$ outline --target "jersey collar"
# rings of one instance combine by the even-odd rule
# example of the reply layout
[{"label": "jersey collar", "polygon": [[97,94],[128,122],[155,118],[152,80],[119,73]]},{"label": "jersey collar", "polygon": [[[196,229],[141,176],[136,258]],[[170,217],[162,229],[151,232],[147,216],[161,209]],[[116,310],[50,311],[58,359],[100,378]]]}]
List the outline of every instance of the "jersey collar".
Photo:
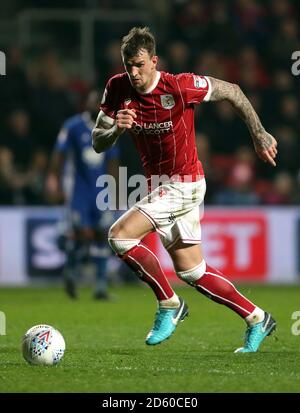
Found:
[{"label": "jersey collar", "polygon": [[161,76],[161,72],[157,70],[155,79],[154,81],[150,87],[144,92],[143,93],[139,92],[137,92],[143,95],[151,93],[157,86]]}]

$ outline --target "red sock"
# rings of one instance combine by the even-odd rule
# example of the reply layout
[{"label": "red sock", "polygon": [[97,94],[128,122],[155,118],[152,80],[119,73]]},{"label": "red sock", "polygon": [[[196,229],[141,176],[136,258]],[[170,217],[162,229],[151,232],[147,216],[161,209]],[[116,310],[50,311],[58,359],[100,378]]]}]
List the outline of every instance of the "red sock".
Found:
[{"label": "red sock", "polygon": [[196,286],[197,290],[210,298],[218,303],[223,304],[230,308],[238,314],[243,318],[247,317],[247,316],[253,312],[256,306],[239,293],[232,283],[224,277],[222,273],[215,269],[207,265],[206,266],[206,270],[203,276],[196,282]]},{"label": "red sock", "polygon": [[128,251],[121,257],[132,270],[137,273],[139,277],[151,287],[155,294],[158,300],[165,300],[170,298],[175,294],[171,287],[167,279],[155,254],[144,244],[141,241],[139,244],[132,248]]}]

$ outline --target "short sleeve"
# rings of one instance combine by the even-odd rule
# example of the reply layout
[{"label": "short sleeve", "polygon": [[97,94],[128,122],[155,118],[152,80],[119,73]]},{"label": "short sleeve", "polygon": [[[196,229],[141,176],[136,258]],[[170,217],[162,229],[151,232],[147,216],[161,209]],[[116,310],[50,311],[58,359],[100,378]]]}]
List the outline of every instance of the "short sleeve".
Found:
[{"label": "short sleeve", "polygon": [[72,133],[72,129],[68,122],[65,122],[61,128],[58,134],[54,149],[59,152],[66,153],[69,149],[71,145]]},{"label": "short sleeve", "polygon": [[212,89],[211,87],[211,83],[208,77],[204,76],[196,75],[192,73],[187,73],[182,75],[181,82],[180,82],[182,90],[185,97],[185,104],[198,104],[204,101],[209,101]]},{"label": "short sleeve", "polygon": [[115,114],[119,109],[118,99],[119,91],[116,84],[116,79],[112,78],[107,82],[100,105],[100,108],[105,114],[106,115],[112,118],[115,118]]}]

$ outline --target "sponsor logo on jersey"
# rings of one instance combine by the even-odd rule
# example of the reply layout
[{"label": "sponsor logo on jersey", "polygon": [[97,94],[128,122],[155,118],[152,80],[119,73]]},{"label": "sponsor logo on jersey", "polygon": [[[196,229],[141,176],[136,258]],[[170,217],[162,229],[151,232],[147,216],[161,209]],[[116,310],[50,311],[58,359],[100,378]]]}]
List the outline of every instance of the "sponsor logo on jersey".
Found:
[{"label": "sponsor logo on jersey", "polygon": [[136,134],[140,134],[142,132],[145,134],[160,134],[169,132],[173,126],[173,122],[172,121],[168,121],[166,122],[155,122],[147,123],[145,122],[141,124],[139,124],[135,122],[133,127],[132,128],[132,132]]},{"label": "sponsor logo on jersey", "polygon": [[169,94],[165,94],[167,95],[162,95],[160,96],[162,107],[166,109],[172,109],[175,105],[175,103],[173,95]]},{"label": "sponsor logo on jersey", "polygon": [[205,88],[207,86],[207,82],[206,79],[203,78],[199,76],[195,75],[193,75],[194,83],[195,88],[199,89],[201,88]]}]

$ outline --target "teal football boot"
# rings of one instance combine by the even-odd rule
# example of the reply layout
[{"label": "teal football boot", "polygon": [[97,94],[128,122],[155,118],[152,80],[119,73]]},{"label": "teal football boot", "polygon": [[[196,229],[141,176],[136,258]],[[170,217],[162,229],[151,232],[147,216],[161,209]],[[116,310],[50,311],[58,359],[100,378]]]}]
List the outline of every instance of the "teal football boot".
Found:
[{"label": "teal football boot", "polygon": [[149,333],[146,338],[146,345],[156,345],[169,338],[175,330],[179,321],[183,321],[188,314],[188,307],[185,303],[183,299],[179,297],[180,303],[179,307],[174,309],[166,308],[158,308],[155,317],[154,325],[152,329]]},{"label": "teal football boot", "polygon": [[248,353],[257,352],[261,344],[266,337],[272,334],[272,333],[276,328],[276,322],[269,313],[265,312],[265,316],[263,321],[248,327],[246,331],[244,347],[239,348],[235,350],[235,353]]}]

